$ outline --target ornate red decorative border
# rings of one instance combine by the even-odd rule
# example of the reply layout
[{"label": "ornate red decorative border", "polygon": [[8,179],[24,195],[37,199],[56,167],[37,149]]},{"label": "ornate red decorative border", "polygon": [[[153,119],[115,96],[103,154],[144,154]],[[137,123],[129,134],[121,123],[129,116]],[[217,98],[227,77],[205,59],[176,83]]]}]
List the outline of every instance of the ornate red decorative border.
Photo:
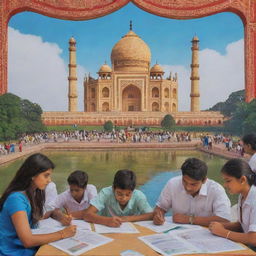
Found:
[{"label": "ornate red decorative border", "polygon": [[203,17],[222,12],[233,12],[240,16],[243,22],[245,31],[245,79],[246,99],[247,103],[256,97],[256,0],[165,0],[21,0],[0,0],[0,89],[0,94],[7,93],[7,73],[8,43],[7,32],[8,22],[11,17],[17,13],[25,11],[31,11],[55,18],[73,20],[85,20],[92,19],[106,15],[119,9],[131,1],[140,8],[155,15],[171,18],[180,19],[189,19]]}]

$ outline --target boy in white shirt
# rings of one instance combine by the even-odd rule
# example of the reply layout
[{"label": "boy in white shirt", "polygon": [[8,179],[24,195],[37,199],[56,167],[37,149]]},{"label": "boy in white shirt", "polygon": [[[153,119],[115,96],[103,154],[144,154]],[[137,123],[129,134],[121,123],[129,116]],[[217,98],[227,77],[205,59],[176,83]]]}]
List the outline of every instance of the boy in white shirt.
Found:
[{"label": "boy in white shirt", "polygon": [[201,160],[194,158],[188,158],[183,164],[181,168],[182,172],[182,176],[180,176],[170,179],[162,191],[155,208],[153,220],[154,224],[159,225],[163,224],[165,220],[164,217],[165,213],[170,209],[172,209],[173,217],[173,221],[177,223],[188,224],[193,224],[207,226],[213,221],[225,222],[230,220],[230,201],[227,196],[223,187],[216,182],[207,178],[207,165]]},{"label": "boy in white shirt", "polygon": [[[90,206],[90,202],[93,198],[97,196],[97,191],[95,186],[90,184],[87,185],[88,181],[88,176],[86,172],[77,170],[70,174],[67,180],[69,185],[69,189],[57,196],[55,200],[50,203],[50,206],[53,211],[51,216],[59,221],[64,225],[70,225],[72,218],[79,219],[83,219],[83,211]],[[64,210],[64,213],[60,210]]]}]

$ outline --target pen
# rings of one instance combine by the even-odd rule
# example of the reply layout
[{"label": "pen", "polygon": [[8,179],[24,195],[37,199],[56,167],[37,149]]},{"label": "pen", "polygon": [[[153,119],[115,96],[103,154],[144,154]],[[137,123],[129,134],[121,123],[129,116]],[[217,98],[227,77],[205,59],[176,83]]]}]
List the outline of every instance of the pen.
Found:
[{"label": "pen", "polygon": [[64,208],[64,213],[67,215],[69,215],[69,213],[66,207],[62,207]]},{"label": "pen", "polygon": [[[111,208],[112,207],[108,207],[108,210],[111,216],[114,217],[118,217]],[[121,220],[120,220],[118,220],[121,226],[122,222]]]},{"label": "pen", "polygon": [[64,208],[65,215],[71,217],[73,216],[71,215],[66,207],[62,207]]},{"label": "pen", "polygon": [[168,230],[163,231],[163,233],[168,233],[170,231],[175,230],[181,228],[180,226],[176,226],[176,227],[168,229]]}]

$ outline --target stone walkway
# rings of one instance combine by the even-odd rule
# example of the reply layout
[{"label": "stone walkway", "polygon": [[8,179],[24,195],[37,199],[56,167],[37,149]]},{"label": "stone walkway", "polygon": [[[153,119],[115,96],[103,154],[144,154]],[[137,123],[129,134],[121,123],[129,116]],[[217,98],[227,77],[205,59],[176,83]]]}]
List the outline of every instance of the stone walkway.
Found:
[{"label": "stone walkway", "polygon": [[244,155],[244,157],[240,156],[242,155],[234,151],[228,151],[224,144],[222,143],[219,144],[213,144],[212,149],[207,149],[203,147],[202,146],[198,148],[201,151],[215,155],[223,157],[228,159],[235,158],[241,158],[248,159],[249,157],[248,155]]}]

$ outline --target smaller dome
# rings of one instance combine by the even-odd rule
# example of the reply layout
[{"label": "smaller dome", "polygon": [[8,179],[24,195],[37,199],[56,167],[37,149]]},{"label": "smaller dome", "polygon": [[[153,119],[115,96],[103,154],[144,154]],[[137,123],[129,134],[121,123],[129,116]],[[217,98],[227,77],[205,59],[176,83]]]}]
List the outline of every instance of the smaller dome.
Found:
[{"label": "smaller dome", "polygon": [[112,72],[112,70],[110,66],[105,63],[105,64],[102,65],[99,70],[98,73],[107,73]]},{"label": "smaller dome", "polygon": [[74,37],[71,37],[69,41],[69,43],[76,43],[76,39],[75,41]]},{"label": "smaller dome", "polygon": [[163,69],[162,68],[159,64],[155,64],[150,70],[151,73],[164,73]]}]

